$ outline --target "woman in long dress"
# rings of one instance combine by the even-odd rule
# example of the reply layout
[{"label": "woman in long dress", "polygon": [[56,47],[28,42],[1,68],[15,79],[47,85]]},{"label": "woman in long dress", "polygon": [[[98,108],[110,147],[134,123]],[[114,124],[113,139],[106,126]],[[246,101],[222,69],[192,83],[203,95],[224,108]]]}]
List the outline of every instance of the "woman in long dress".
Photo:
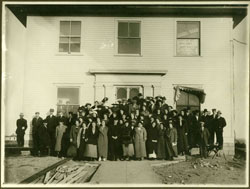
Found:
[{"label": "woman in long dress", "polygon": [[157,125],[156,127],[156,122],[152,122],[149,128],[148,127],[147,138],[147,145],[148,155],[149,159],[156,159],[157,149],[158,132]]},{"label": "woman in long dress", "polygon": [[137,159],[143,160],[146,155],[146,148],[145,143],[147,139],[147,134],[146,130],[143,126],[142,122],[139,122],[138,125],[139,126],[135,128],[134,138],[135,146],[135,154]]},{"label": "woman in long dress", "polygon": [[134,155],[134,148],[132,139],[133,135],[133,131],[128,121],[126,121],[124,126],[121,129],[121,136],[123,152],[123,157],[127,160],[131,160],[131,159]]},{"label": "woman in long dress", "polygon": [[167,130],[165,132],[165,141],[166,141],[165,143],[166,147],[167,157],[169,160],[173,160],[173,157],[177,157],[177,132],[176,128],[173,127],[172,119],[169,119],[169,126]]},{"label": "woman in long dress", "polygon": [[78,149],[77,158],[79,160],[84,160],[84,154],[86,147],[86,136],[87,126],[85,122],[84,123],[83,121],[82,126],[79,131],[78,133],[77,144]]},{"label": "woman in long dress", "polygon": [[180,115],[179,113],[177,121],[178,120],[176,125],[177,125],[178,141],[178,146],[177,144],[178,149],[178,153],[182,155],[187,154],[188,152],[188,142],[187,137],[188,131],[186,123],[184,119],[181,114]]},{"label": "woman in long dress", "polygon": [[160,127],[158,130],[158,134],[157,149],[157,158],[160,159],[165,159],[166,157],[165,145],[165,141],[164,134],[166,130],[166,127],[165,129],[163,122],[162,124],[161,122]]},{"label": "woman in long dress", "polygon": [[91,161],[92,160],[93,160],[97,158],[97,145],[98,133],[99,135],[98,129],[96,125],[96,123],[94,120],[91,124],[91,126],[87,129],[86,138],[87,143],[86,148],[84,155],[85,157],[89,157]]},{"label": "woman in long dress", "polygon": [[55,151],[57,155],[57,156],[61,157],[63,155],[62,153],[64,146],[62,146],[62,139],[65,132],[67,128],[68,127],[64,125],[63,121],[59,121],[59,125],[56,128],[55,138],[56,137]]},{"label": "woman in long dress", "polygon": [[98,151],[99,161],[103,160],[104,162],[107,158],[108,152],[108,127],[106,126],[106,122],[107,121],[103,120],[102,119],[101,124],[99,128],[98,145]]}]

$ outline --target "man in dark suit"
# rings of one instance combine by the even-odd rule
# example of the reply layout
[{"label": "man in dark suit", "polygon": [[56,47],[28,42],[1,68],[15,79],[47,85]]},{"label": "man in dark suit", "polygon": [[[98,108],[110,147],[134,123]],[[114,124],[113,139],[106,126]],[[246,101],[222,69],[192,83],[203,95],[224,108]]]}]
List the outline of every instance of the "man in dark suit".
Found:
[{"label": "man in dark suit", "polygon": [[207,150],[208,143],[210,135],[208,130],[205,126],[205,122],[203,121],[200,122],[201,126],[199,133],[199,140],[200,152],[201,158],[207,158],[208,153]]},{"label": "man in dark suit", "polygon": [[39,142],[39,129],[40,127],[43,123],[43,121],[41,117],[40,118],[40,114],[41,113],[37,112],[36,111],[35,116],[32,120],[32,131],[33,147],[32,153],[35,157],[36,156],[38,155],[39,145],[40,147]]},{"label": "man in dark suit", "polygon": [[226,126],[226,122],[225,118],[221,117],[221,113],[222,115],[221,111],[218,111],[217,114],[216,125],[215,123],[216,127],[215,129],[217,142],[218,144],[220,149],[224,148],[223,147],[223,128]]},{"label": "man in dark suit", "polygon": [[190,129],[191,139],[191,147],[194,147],[198,145],[199,143],[199,139],[198,135],[200,127],[200,121],[199,112],[197,109],[195,112],[194,110],[194,115],[192,121],[192,125]]},{"label": "man in dark suit", "polygon": [[217,115],[216,114],[216,109],[212,109],[212,114],[209,118],[209,124],[208,129],[210,133],[210,135],[209,144],[212,145],[214,144],[214,139],[216,124]]},{"label": "man in dark suit", "polygon": [[63,122],[63,124],[66,124],[67,120],[65,116],[64,116],[62,111],[60,111],[58,116],[57,119],[57,125],[59,125],[59,122]]},{"label": "man in dark suit", "polygon": [[56,128],[58,124],[58,122],[56,116],[53,115],[54,111],[54,109],[50,109],[50,116],[49,114],[46,118],[47,130],[49,135],[50,141],[50,154],[51,156],[55,155],[54,149],[55,147],[55,136]]},{"label": "man in dark suit", "polygon": [[18,146],[23,147],[24,145],[24,138],[25,132],[27,128],[27,121],[28,120],[24,119],[24,114],[22,113],[20,113],[20,119],[18,119],[16,123],[17,129],[16,128],[17,140]]}]

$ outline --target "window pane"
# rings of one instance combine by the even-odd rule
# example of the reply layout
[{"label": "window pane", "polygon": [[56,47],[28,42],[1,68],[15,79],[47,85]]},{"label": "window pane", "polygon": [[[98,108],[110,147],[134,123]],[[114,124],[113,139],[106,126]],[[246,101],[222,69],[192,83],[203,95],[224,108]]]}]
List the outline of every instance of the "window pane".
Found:
[{"label": "window pane", "polygon": [[200,36],[200,22],[177,22],[177,38],[199,38]]},{"label": "window pane", "polygon": [[177,39],[177,55],[186,56],[198,56],[199,54],[199,39]]},{"label": "window pane", "polygon": [[69,37],[60,37],[60,43],[69,43]]},{"label": "window pane", "polygon": [[64,43],[60,43],[59,46],[59,52],[69,52],[69,44]]},{"label": "window pane", "polygon": [[189,95],[189,105],[194,106],[199,106],[199,99],[196,95],[190,94]]},{"label": "window pane", "polygon": [[71,35],[81,35],[81,22],[79,21],[71,21]]},{"label": "window pane", "polygon": [[80,37],[71,37],[70,40],[71,43],[80,43]]},{"label": "window pane", "polygon": [[70,44],[70,51],[73,52],[80,52],[80,44],[74,43],[76,44]]},{"label": "window pane", "polygon": [[79,88],[58,88],[57,98],[58,100],[58,104],[62,105],[65,104],[63,105],[75,104],[79,104]]},{"label": "window pane", "polygon": [[117,99],[127,99],[127,88],[117,88]]},{"label": "window pane", "polygon": [[60,21],[60,35],[70,35],[70,21]]},{"label": "window pane", "polygon": [[129,98],[131,99],[139,94],[139,88],[131,88],[129,92]]},{"label": "window pane", "polygon": [[129,37],[140,37],[140,23],[129,23]]},{"label": "window pane", "polygon": [[140,54],[141,48],[140,39],[118,39],[118,53],[123,54]]},{"label": "window pane", "polygon": [[177,105],[182,105],[187,106],[188,104],[188,94],[186,92],[182,91],[181,92],[180,97],[177,102]]},{"label": "window pane", "polygon": [[118,25],[118,37],[128,37],[128,22],[119,22]]}]

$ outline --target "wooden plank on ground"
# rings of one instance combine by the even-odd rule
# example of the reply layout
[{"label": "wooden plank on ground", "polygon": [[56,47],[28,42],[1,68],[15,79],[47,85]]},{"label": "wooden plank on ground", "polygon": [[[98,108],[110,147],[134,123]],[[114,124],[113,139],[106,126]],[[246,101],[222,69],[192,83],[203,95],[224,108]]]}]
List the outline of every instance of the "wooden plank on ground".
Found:
[{"label": "wooden plank on ground", "polygon": [[29,183],[30,183],[39,177],[43,176],[44,175],[49,171],[65,163],[71,159],[69,158],[65,159],[64,159],[44,169],[37,173],[36,173],[33,175],[27,178],[20,182],[20,184]]}]

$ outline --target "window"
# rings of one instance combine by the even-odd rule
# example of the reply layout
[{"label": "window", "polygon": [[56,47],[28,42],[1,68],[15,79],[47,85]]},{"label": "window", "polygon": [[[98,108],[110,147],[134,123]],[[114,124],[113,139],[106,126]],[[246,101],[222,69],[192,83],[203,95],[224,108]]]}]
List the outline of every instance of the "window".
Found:
[{"label": "window", "polygon": [[60,21],[60,28],[59,47],[59,52],[75,53],[80,52],[81,40],[81,22],[79,21]]},{"label": "window", "polygon": [[179,112],[181,110],[188,107],[189,106],[191,110],[191,111],[196,110],[200,110],[200,102],[199,97],[193,94],[187,92],[181,91],[179,92],[181,92],[180,97],[177,102],[176,110]]},{"label": "window", "polygon": [[176,55],[179,56],[200,56],[200,22],[198,21],[178,21],[177,24],[177,31],[176,50]]},{"label": "window", "polygon": [[79,105],[79,88],[58,88],[57,91],[57,112],[62,111],[67,114],[71,111],[75,113],[76,113],[77,109],[78,111]]},{"label": "window", "polygon": [[140,86],[118,86],[120,87],[116,87],[116,97],[117,101],[119,99],[129,99],[129,98],[131,99],[136,96],[140,93],[142,92],[142,87]]},{"label": "window", "polygon": [[141,46],[140,27],[140,22],[130,21],[119,21],[118,24],[118,54],[141,54]]}]

